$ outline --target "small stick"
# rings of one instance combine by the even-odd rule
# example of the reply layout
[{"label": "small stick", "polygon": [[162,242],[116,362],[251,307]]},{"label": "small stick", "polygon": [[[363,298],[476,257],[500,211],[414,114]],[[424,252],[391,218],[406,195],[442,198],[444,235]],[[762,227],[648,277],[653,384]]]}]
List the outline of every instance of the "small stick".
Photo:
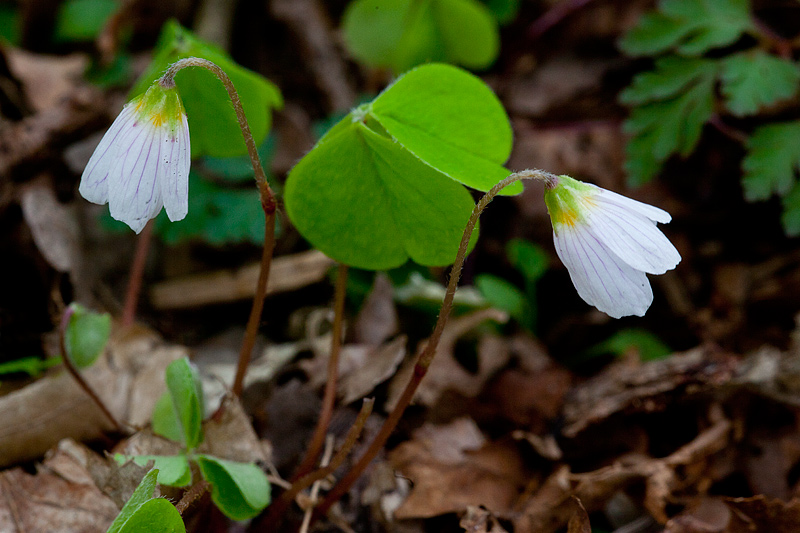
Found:
[{"label": "small stick", "polygon": [[338,268],[334,300],[334,319],[331,346],[327,370],[327,379],[323,398],[323,402],[317,425],[304,458],[292,478],[293,482],[305,475],[313,469],[323,445],[334,409],[335,404],[342,330],[345,299],[348,274],[348,265],[340,264]]},{"label": "small stick", "polygon": [[211,488],[211,484],[206,479],[202,480],[185,491],[180,500],[175,506],[178,511],[182,516],[189,506],[201,497]]},{"label": "small stick", "polygon": [[[298,533],[307,533],[312,515],[313,511],[313,506],[316,504],[322,479],[320,479],[314,482],[310,495],[310,506],[305,511],[303,520]],[[320,465],[323,469],[329,465],[333,450],[334,438],[331,434],[326,437],[325,449]]]},{"label": "small stick", "polygon": [[143,279],[146,261],[152,240],[154,220],[150,219],[145,226],[142,232],[137,238],[134,257],[131,267],[124,303],[121,321],[123,327],[130,327],[134,322]]},{"label": "small stick", "polygon": [[71,360],[67,352],[66,345],[65,334],[70,320],[73,313],[72,309],[68,307],[63,314],[59,330],[59,341],[62,360],[67,370],[78,384],[99,408],[119,433],[124,433],[124,429],[89,384],[85,381],[80,373]]}]

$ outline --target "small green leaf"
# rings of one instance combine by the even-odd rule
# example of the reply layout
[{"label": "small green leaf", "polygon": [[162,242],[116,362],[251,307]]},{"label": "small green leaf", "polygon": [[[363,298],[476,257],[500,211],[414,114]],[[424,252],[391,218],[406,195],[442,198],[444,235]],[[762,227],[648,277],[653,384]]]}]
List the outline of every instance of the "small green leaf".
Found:
[{"label": "small green leaf", "polygon": [[152,455],[125,456],[120,454],[116,454],[115,459],[118,463],[126,461],[129,459],[139,466],[146,466],[152,460],[154,464],[153,468],[158,471],[157,482],[162,485],[181,487],[187,486],[191,481],[191,472],[188,460],[185,455],[166,456]]},{"label": "small green leaf", "polygon": [[800,235],[800,184],[795,183],[792,189],[783,199],[783,204],[784,212],[782,216],[782,221],[786,234],[791,237],[795,237]]},{"label": "small green leaf", "polygon": [[496,21],[486,6],[474,0],[356,0],[347,7],[343,17],[343,31],[348,49],[359,60],[372,66],[390,68],[397,72],[402,72],[419,64],[432,61],[447,61],[463,65],[470,68],[486,68],[496,59],[499,49],[499,34]]},{"label": "small green leaf", "polygon": [[547,255],[541,246],[522,239],[513,239],[506,245],[506,252],[510,262],[516,269],[522,273],[528,283],[534,283],[540,279],[548,269],[549,263]]},{"label": "small green leaf", "polygon": [[483,0],[483,2],[493,14],[499,24],[504,25],[511,23],[516,18],[520,5],[520,0]]},{"label": "small green leaf", "polygon": [[797,92],[800,85],[800,68],[792,61],[770,55],[760,50],[749,52],[743,52],[731,55],[722,60],[721,78],[722,82],[722,92],[726,98],[726,106],[734,115],[743,116],[755,114],[763,107],[794,96]]},{"label": "small green leaf", "polygon": [[410,258],[423,265],[446,265],[454,260],[460,239],[473,206],[471,196],[462,186],[425,165],[398,144],[376,133],[357,121],[333,136],[328,135],[292,169],[286,184],[284,201],[287,213],[301,234],[316,247],[336,260],[357,268],[380,270],[399,266]]},{"label": "small green leaf", "polygon": [[479,291],[492,306],[506,312],[524,326],[531,326],[532,315],[530,303],[524,293],[512,284],[505,280],[496,276],[489,274],[481,274],[475,277],[475,283]]},{"label": "small green leaf", "polygon": [[94,40],[100,33],[109,17],[120,7],[116,0],[67,0],[59,5],[54,33],[54,37],[57,42],[86,42]]},{"label": "small green leaf", "polygon": [[271,502],[271,489],[268,479],[262,470],[254,464],[229,461],[206,455],[199,455],[195,458],[203,476],[212,486],[212,500],[226,516],[234,520],[245,520],[255,516]]},{"label": "small green leaf", "polygon": [[158,469],[152,469],[144,477],[107,531],[107,533],[185,533],[185,528],[179,513],[169,501],[162,498],[152,498],[157,483]]},{"label": "small green leaf", "polygon": [[158,400],[155,405],[152,415],[152,429],[154,433],[176,442],[182,442],[183,440],[180,421],[175,410],[169,391],[166,391]]},{"label": "small green leaf", "polygon": [[91,366],[103,352],[109,338],[111,327],[111,316],[106,313],[95,313],[76,303],[70,304],[71,315],[64,334],[65,347],[67,355],[77,368],[82,369]]},{"label": "small green leaf", "polygon": [[9,361],[4,363],[0,363],[0,376],[18,373],[24,373],[31,377],[37,376],[45,370],[61,363],[61,358],[57,357],[45,359],[38,357],[31,356]]},{"label": "small green leaf", "polygon": [[119,531],[119,533],[185,533],[186,531],[181,515],[170,501],[163,498],[155,498],[148,501],[138,508],[134,514],[126,521],[124,525]]},{"label": "small green leaf", "polygon": [[202,429],[201,424],[203,416],[202,390],[196,373],[187,358],[183,357],[170,363],[166,371],[166,382],[172,403],[180,424],[182,441],[188,450],[194,449],[202,440]]},{"label": "small green leaf", "polygon": [[[747,143],[747,153],[742,163],[744,174],[742,182],[745,198],[750,201],[767,199],[773,194],[786,195],[795,185],[795,176],[800,170],[800,121],[772,124],[757,128]],[[794,224],[785,224],[786,227],[794,227]]]},{"label": "small green leaf", "polygon": [[608,353],[620,356],[625,354],[633,349],[637,350],[642,361],[647,361],[663,359],[674,352],[667,346],[655,335],[645,330],[639,329],[625,329],[617,332],[606,340],[596,345],[587,351],[586,355],[600,355]]},{"label": "small green leaf", "polygon": [[[509,119],[498,98],[482,80],[458,68],[442,64],[428,64],[409,71],[383,92],[367,107],[368,117],[373,118],[401,145],[426,163],[455,180],[475,189],[486,191],[511,173],[501,165],[509,158],[513,140]],[[522,183],[517,183],[503,190],[500,194],[511,195],[522,192]]]},{"label": "small green leaf", "polygon": [[674,47],[681,55],[690,56],[700,55],[711,49],[727,46],[738,40],[743,33],[754,29],[754,25],[750,12],[749,0],[661,0],[657,10],[644,15],[636,26],[629,31],[620,41],[620,46],[625,53],[635,56],[646,55],[656,55]]},{"label": "small green leaf", "polygon": [[[165,24],[158,42],[153,60],[131,91],[131,98],[143,92],[160,77],[169,65],[182,58],[199,57],[212,61],[227,73],[238,92],[255,141],[259,144],[264,140],[271,126],[271,109],[283,107],[282,98],[278,88],[261,76],[238,65],[222,50],[197,38],[173,20]],[[191,141],[192,156],[208,155],[218,157],[227,157],[245,154],[246,150],[239,125],[225,88],[215,75],[203,68],[191,67],[180,71],[175,78],[188,118]]]},{"label": "small green leaf", "polygon": [[[635,186],[649,181],[659,170],[668,157],[676,153],[684,157],[690,154],[697,145],[704,125],[711,118],[714,108],[714,88],[717,70],[717,61],[702,59],[687,59],[672,57],[656,61],[656,72],[637,75],[631,87],[621,94],[620,99],[624,102],[639,104],[632,110],[631,115],[624,125],[624,131],[633,135],[626,148],[627,158],[625,166],[629,174],[629,182]],[[671,78],[677,80],[668,85],[668,91],[657,81]]]}]

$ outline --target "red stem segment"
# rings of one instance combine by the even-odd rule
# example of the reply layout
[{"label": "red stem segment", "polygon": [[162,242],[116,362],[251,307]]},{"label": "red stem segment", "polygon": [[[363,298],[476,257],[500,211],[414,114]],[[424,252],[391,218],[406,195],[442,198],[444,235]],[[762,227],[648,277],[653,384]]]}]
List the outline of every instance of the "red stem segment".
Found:
[{"label": "red stem segment", "polygon": [[130,272],[124,303],[121,321],[122,327],[130,327],[134,322],[147,258],[152,240],[154,221],[150,220],[145,226],[142,232],[137,238],[135,252]]}]

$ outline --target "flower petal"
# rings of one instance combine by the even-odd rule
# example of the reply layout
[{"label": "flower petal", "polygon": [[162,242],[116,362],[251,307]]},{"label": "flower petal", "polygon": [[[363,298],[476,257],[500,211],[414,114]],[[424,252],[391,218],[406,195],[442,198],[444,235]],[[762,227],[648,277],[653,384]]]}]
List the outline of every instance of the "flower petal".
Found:
[{"label": "flower petal", "polygon": [[157,181],[158,163],[161,157],[160,153],[161,147],[159,131],[146,121],[140,121],[132,125],[119,141],[120,146],[126,146],[127,150],[120,154],[109,174],[109,205],[111,217],[126,223],[137,233],[141,232],[148,221],[156,216],[163,206],[161,188]]},{"label": "flower petal", "polygon": [[594,186],[600,193],[592,198],[598,203],[615,205],[629,211],[635,212],[653,221],[661,223],[667,223],[671,221],[671,215],[667,212],[659,208],[653,206],[618,194],[609,190]]},{"label": "flower petal", "polygon": [[161,144],[165,147],[159,165],[163,172],[160,179],[164,205],[168,216],[171,221],[181,220],[188,214],[188,187],[190,163],[190,142],[188,124],[184,114],[180,123],[174,131],[167,130],[166,135]]},{"label": "flower petal", "polygon": [[120,146],[119,140],[136,119],[134,115],[134,106],[127,104],[123,109],[102,138],[92,155],[82,175],[79,187],[79,193],[88,201],[99,204],[104,204],[108,202],[108,176],[111,169],[117,161],[117,154]]},{"label": "flower petal", "polygon": [[643,316],[652,302],[653,298],[652,290],[644,272],[634,269],[608,250],[606,246],[587,231],[585,225],[563,226],[554,236],[555,248],[560,259],[566,266],[576,290],[583,300],[614,318],[631,315]]},{"label": "flower petal", "polygon": [[653,221],[638,213],[611,202],[599,202],[586,210],[586,223],[591,234],[605,245],[613,253],[633,268],[652,274],[661,274],[674,268],[681,260],[680,254],[663,233],[658,229]]}]

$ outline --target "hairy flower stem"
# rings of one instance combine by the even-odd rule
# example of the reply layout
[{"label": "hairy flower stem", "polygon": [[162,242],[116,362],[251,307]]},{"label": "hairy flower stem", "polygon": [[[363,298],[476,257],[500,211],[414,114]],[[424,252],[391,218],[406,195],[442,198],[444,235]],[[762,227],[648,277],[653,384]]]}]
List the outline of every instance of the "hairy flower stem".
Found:
[{"label": "hairy flower stem", "polygon": [[134,256],[130,271],[129,279],[124,302],[121,323],[123,327],[131,326],[134,322],[143,279],[146,261],[152,240],[154,221],[150,220],[145,226],[142,232],[137,238]]},{"label": "hairy flower stem", "polygon": [[243,388],[244,377],[251,358],[257,334],[269,277],[272,256],[275,244],[274,240],[276,201],[268,182],[248,123],[238,94],[231,80],[221,68],[212,62],[205,59],[192,57],[179,60],[171,65],[159,81],[163,87],[170,88],[175,86],[174,76],[182,69],[188,67],[200,67],[209,70],[222,82],[232,103],[254,171],[254,175],[259,192],[266,223],[264,245],[258,282],[239,357],[235,381],[232,386],[232,392],[239,397]]},{"label": "hairy flower stem", "polygon": [[418,357],[411,377],[396,405],[365,452],[353,466],[333,488],[315,511],[312,522],[326,514],[333,504],[346,494],[383,447],[410,403],[420,383],[424,377],[436,354],[436,350],[453,305],[453,300],[462,269],[471,236],[482,212],[498,193],[507,186],[523,179],[533,179],[544,182],[546,186],[554,186],[557,176],[540,170],[523,170],[509,176],[494,186],[478,201],[469,218],[451,271],[449,281],[439,315],[430,338]]},{"label": "hairy flower stem", "polygon": [[73,313],[72,308],[67,308],[62,317],[59,329],[59,347],[63,363],[67,370],[77,383],[99,408],[105,416],[112,424],[117,432],[124,433],[124,429],[94,390],[84,379],[72,362],[67,352],[66,345],[66,331]]},{"label": "hairy flower stem", "polygon": [[293,482],[307,474],[312,470],[323,447],[328,428],[333,415],[335,403],[343,322],[344,308],[348,275],[348,265],[340,264],[338,268],[334,300],[334,317],[331,346],[327,369],[327,379],[323,398],[323,402],[317,425],[304,458],[292,477]]}]

